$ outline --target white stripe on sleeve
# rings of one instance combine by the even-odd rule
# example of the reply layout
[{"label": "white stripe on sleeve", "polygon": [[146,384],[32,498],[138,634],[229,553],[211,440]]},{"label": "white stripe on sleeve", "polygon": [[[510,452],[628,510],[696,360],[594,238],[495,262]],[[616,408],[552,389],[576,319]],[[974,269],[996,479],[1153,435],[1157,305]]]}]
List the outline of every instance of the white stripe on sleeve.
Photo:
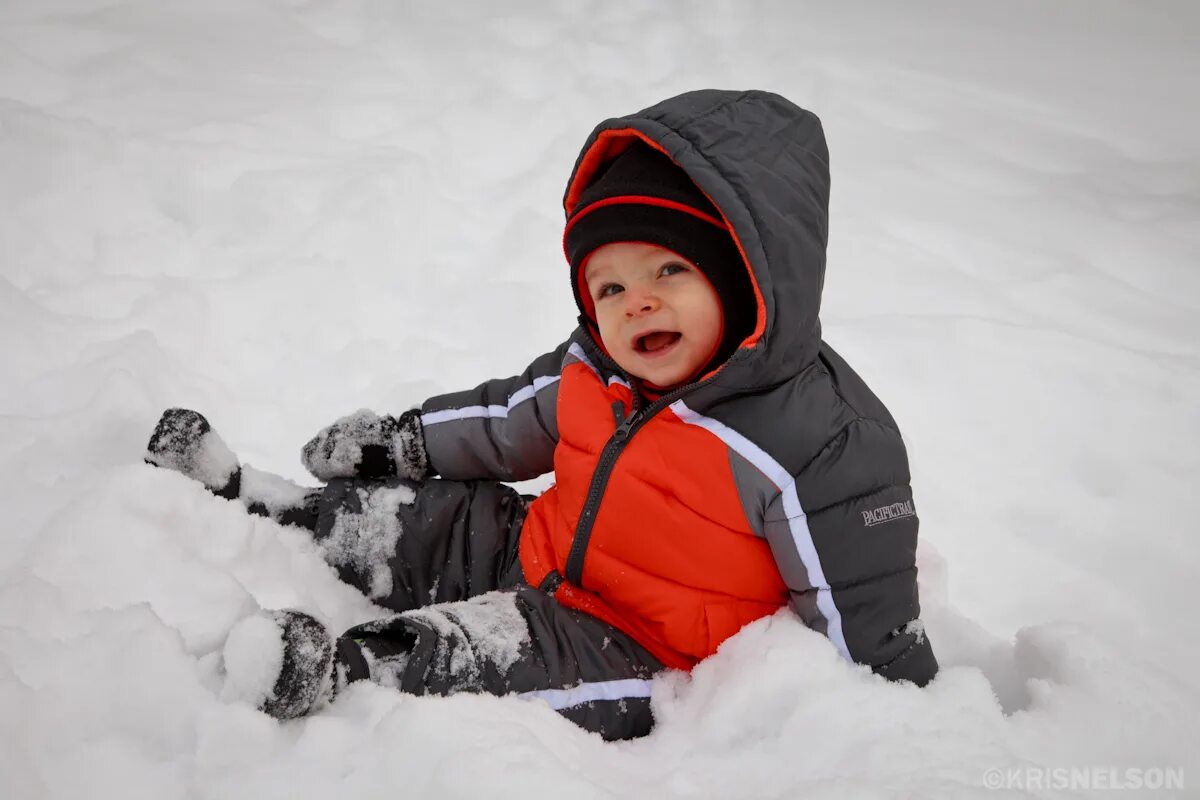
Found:
[{"label": "white stripe on sleeve", "polygon": [[543,389],[558,382],[560,375],[537,377],[532,385],[526,385],[509,397],[507,405],[473,406],[429,412],[421,415],[421,425],[426,426],[448,421],[475,418],[506,418],[516,406],[534,397]]}]

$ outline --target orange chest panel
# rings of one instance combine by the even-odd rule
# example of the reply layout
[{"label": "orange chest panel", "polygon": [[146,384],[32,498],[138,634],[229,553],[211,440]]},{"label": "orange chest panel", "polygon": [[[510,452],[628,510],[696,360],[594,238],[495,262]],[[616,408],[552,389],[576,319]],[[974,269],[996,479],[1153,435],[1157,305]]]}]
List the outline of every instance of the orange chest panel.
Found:
[{"label": "orange chest panel", "polygon": [[601,454],[618,425],[615,403],[623,417],[631,412],[632,392],[617,381],[605,387],[589,368],[577,363],[565,367],[559,390],[559,443],[555,455],[556,486],[534,504],[522,543],[522,559],[528,579],[536,583],[551,568],[566,575],[566,564],[589,493],[602,494],[586,549],[582,587],[568,587],[571,604],[620,626],[670,664],[702,658],[745,623],[786,603],[786,592],[766,542],[753,534],[737,491],[726,445],[707,429],[683,422],[669,407],[658,412],[628,439],[602,487],[593,485]]},{"label": "orange chest panel", "polygon": [[[727,530],[752,534],[732,477],[727,447],[708,430],[684,423],[667,407],[641,426],[627,442],[616,461],[606,484],[597,525],[606,528],[623,524],[633,530],[647,526],[654,519],[681,521],[679,512],[690,511]],[[556,477],[564,508],[582,511],[603,450],[616,431],[618,412],[622,418],[632,413],[632,392],[623,384],[614,382],[606,387],[582,365],[572,365],[565,371],[560,388],[558,423],[561,438],[555,456]]]}]

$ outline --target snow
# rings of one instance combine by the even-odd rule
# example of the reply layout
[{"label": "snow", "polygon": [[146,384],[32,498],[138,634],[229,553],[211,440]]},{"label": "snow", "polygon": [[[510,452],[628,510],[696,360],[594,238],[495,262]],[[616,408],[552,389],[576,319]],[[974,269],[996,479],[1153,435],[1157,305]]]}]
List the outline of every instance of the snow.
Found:
[{"label": "snow", "polygon": [[263,614],[251,616],[239,621],[230,631],[222,650],[222,661],[225,679],[221,694],[222,700],[243,702],[257,708],[272,694],[284,660],[284,631],[280,624],[271,616]]},{"label": "snow", "polygon": [[363,447],[369,445],[378,445],[387,447],[390,453],[391,445],[384,431],[384,420],[370,409],[360,409],[335,421],[304,446],[301,459],[312,474],[325,481],[338,477],[352,477],[356,475],[356,468],[362,459]]},{"label": "snow", "polygon": [[[520,656],[522,648],[529,643],[528,626],[516,605],[516,595],[511,592],[490,592],[465,601],[445,603],[406,612],[404,616],[422,621],[439,634],[440,640],[448,643],[455,648],[449,661],[450,678],[461,680],[464,685],[478,679],[478,672],[483,663],[492,663],[500,674],[504,675]],[[442,659],[435,657],[434,663],[441,663]]]},{"label": "snow", "polygon": [[[1200,552],[1190,511],[1200,470],[1200,144],[1195,4],[1098,0],[822,4],[777,2],[413,4],[287,0],[187,4],[137,0],[9,0],[0,7],[0,470],[5,515],[0,534],[0,797],[530,797],[988,797],[987,769],[1180,769],[1188,790],[1200,781],[1200,642],[1192,616]],[[561,190],[580,145],[596,121],[704,86],[770,88],[821,115],[832,152],[831,244],[822,315],[826,337],[886,401],[906,434],[920,519],[923,619],[944,671],[927,690],[888,684],[838,659],[828,642],[783,614],[753,624],[692,673],[655,681],[656,732],[644,741],[609,745],[574,728],[542,703],[481,697],[415,698],[357,683],[313,717],[282,724],[221,695],[220,654],[234,625],[264,608],[303,608],[336,632],[386,613],[338,580],[307,533],[254,516],[178,474],[140,463],[148,436],[165,407],[201,410],[244,464],[306,484],[299,447],[348,407],[397,414],[431,395],[515,372],[563,339],[575,320],[561,252]],[[1078,784],[1032,789],[1031,795],[1087,794]]]},{"label": "snow", "polygon": [[[474,687],[480,685],[480,670],[490,663],[500,675],[505,674],[519,658],[523,650],[528,652],[528,625],[518,609],[515,593],[495,591],[476,596],[465,601],[449,602],[411,610],[373,621],[356,629],[354,635],[376,633],[386,630],[388,639],[397,639],[403,626],[404,636],[420,638],[426,630],[436,634],[435,647],[428,669],[435,671],[439,684],[455,687]],[[379,655],[371,651],[369,643],[361,649],[373,681],[386,686],[399,687],[409,659],[409,652]]]},{"label": "snow", "polygon": [[321,542],[327,562],[336,566],[349,566],[358,574],[367,576],[370,598],[385,598],[393,592],[393,577],[389,559],[396,553],[403,530],[397,515],[400,505],[411,505],[415,500],[415,491],[407,485],[390,486],[380,482],[356,489],[361,510],[359,514],[339,508],[329,534]]},{"label": "snow", "polygon": [[240,497],[245,503],[249,498],[252,502],[261,503],[271,515],[276,515],[288,509],[303,508],[307,500],[309,492],[315,490],[297,484],[283,477],[261,470],[249,465],[243,465],[241,474]]}]

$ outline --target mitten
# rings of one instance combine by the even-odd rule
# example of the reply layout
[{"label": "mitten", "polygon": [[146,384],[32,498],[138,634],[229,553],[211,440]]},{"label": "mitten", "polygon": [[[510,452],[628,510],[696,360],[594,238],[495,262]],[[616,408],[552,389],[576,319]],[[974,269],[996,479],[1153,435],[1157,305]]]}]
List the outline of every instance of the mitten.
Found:
[{"label": "mitten", "polygon": [[145,463],[179,472],[202,483],[212,492],[227,499],[234,499],[239,496],[241,471],[237,458],[212,428],[208,420],[196,411],[180,408],[170,408],[163,412],[150,438],[144,457]]},{"label": "mitten", "polygon": [[225,679],[221,693],[223,699],[248,702],[276,719],[285,720],[297,718],[332,700],[345,683],[344,668],[339,670],[334,641],[325,626],[306,613],[291,609],[258,613],[241,621],[232,628],[223,647],[222,659]]},{"label": "mitten", "polygon": [[380,416],[364,408],[338,420],[322,430],[302,448],[302,461],[310,473],[322,481],[340,477],[355,477],[375,479],[397,476],[421,482],[430,474],[419,410],[403,412],[398,419],[389,415]]}]

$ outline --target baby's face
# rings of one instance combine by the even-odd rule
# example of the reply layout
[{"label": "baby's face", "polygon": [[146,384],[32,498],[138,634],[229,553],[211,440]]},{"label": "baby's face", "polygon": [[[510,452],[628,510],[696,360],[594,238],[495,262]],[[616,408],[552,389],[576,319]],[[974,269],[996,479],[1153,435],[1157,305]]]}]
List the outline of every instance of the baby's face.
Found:
[{"label": "baby's face", "polygon": [[720,301],[710,282],[694,264],[670,250],[644,243],[616,242],[597,248],[587,260],[584,276],[587,291],[593,303],[603,344],[617,364],[629,374],[660,387],[672,387],[690,377],[714,356],[722,335],[722,311]]}]

